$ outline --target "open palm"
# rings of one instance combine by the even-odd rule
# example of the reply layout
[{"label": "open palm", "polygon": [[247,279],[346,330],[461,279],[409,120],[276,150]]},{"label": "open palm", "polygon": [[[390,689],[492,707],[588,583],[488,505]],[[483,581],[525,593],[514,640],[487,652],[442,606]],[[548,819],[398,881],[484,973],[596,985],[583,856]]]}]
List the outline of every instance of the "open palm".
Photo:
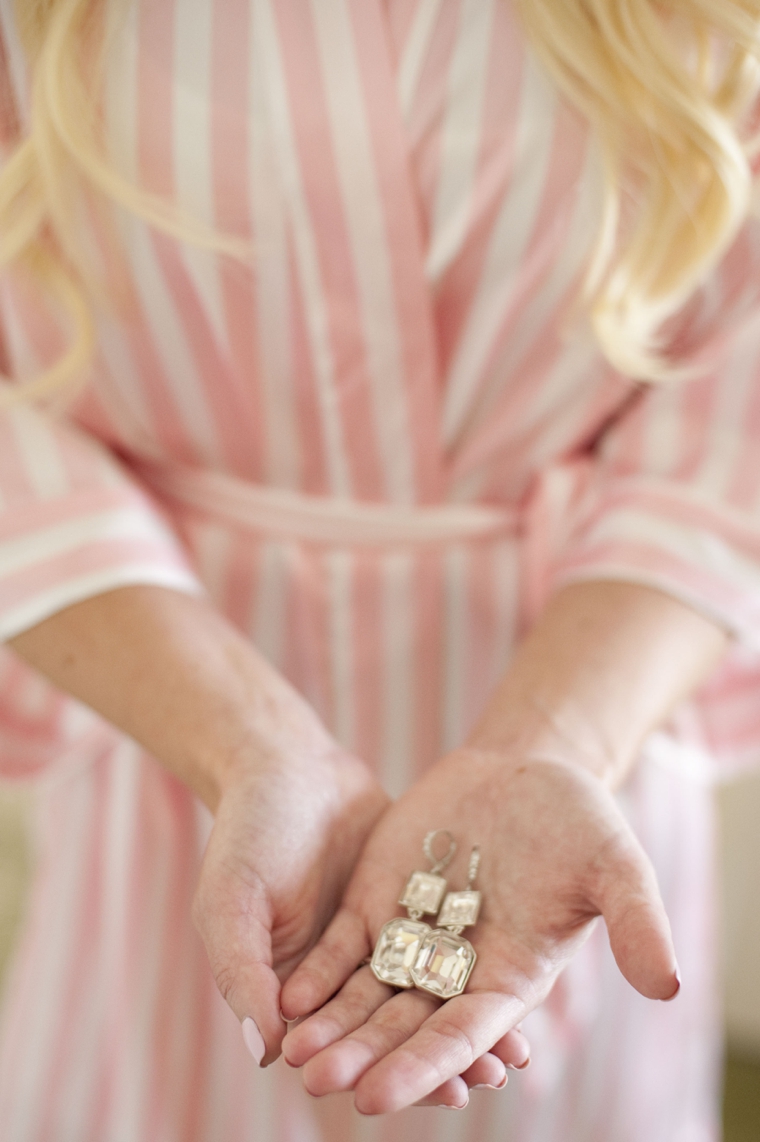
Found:
[{"label": "open palm", "polygon": [[[330,1001],[287,1036],[283,1047],[289,1063],[305,1066],[305,1085],[315,1095],[355,1088],[357,1107],[365,1113],[389,1112],[418,1101],[499,1044],[504,1060],[524,1050],[512,1029],[545,998],[560,972],[588,936],[595,917],[604,915],[619,968],[634,987],[650,998],[668,999],[677,989],[676,965],[668,924],[650,864],[610,794],[596,778],[570,763],[522,759],[463,748],[442,760],[383,816],[364,849],[340,910],[317,945],[283,988],[283,1010],[288,1017],[303,1015]],[[446,873],[451,888],[464,888],[469,847],[478,844],[483,855],[478,882],[484,901],[478,925],[466,932],[479,956],[465,993],[444,1003],[419,990],[396,993],[375,979],[369,967],[356,968],[371,950],[383,924],[400,910],[395,903],[411,869],[425,866],[420,847],[426,832],[447,827],[459,841],[459,854]]]}]

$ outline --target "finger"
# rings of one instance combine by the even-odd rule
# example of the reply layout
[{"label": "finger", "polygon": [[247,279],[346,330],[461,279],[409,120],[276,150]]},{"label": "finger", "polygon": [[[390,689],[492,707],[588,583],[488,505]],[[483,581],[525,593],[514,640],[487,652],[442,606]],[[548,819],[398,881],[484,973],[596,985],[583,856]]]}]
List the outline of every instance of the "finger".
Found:
[{"label": "finger", "polygon": [[491,1053],[498,1057],[509,1069],[521,1070],[527,1067],[530,1062],[531,1054],[530,1044],[518,1028],[514,1028],[499,1040],[491,1049]]},{"label": "finger", "polygon": [[288,979],[282,991],[282,1012],[289,1019],[305,1016],[319,1008],[343,985],[371,950],[365,924],[357,914],[346,909],[340,909],[318,942]]},{"label": "finger", "polygon": [[462,1078],[458,1077],[448,1081],[414,1105],[421,1106],[437,1107],[445,1109],[464,1109],[469,1101],[469,1091],[467,1085]]},{"label": "finger", "polygon": [[369,967],[363,967],[351,976],[335,998],[296,1027],[290,1030],[283,1042],[283,1052],[286,1060],[291,1066],[300,1067],[316,1054],[361,1027],[394,993],[391,988],[377,980]]},{"label": "finger", "polygon": [[[420,1100],[450,1078],[466,1071],[525,1015],[525,1004],[514,997],[494,992],[477,992],[460,996],[449,1001],[432,1014],[408,1040],[370,1067],[366,1067],[356,1086],[356,1107],[364,1114],[379,1114],[397,1111]],[[339,1043],[335,1051],[345,1045]]]},{"label": "finger", "polygon": [[505,1063],[492,1052],[487,1052],[478,1059],[461,1076],[468,1088],[473,1089],[489,1088],[494,1089],[501,1089],[508,1083]]},{"label": "finger", "polygon": [[[396,995],[382,1005],[366,1023],[350,1035],[322,1051],[306,1063],[303,1074],[305,1087],[309,1093],[319,1096],[352,1089],[364,1073],[386,1055],[393,1051],[417,1031],[436,1008],[438,1002],[420,991],[410,991]],[[418,1097],[424,1097],[447,1079],[456,1077],[459,1072],[455,1070],[420,1092]]]},{"label": "finger", "polygon": [[680,987],[677,962],[669,923],[652,866],[636,839],[631,837],[616,856],[607,862],[596,902],[607,926],[611,948],[620,971],[632,986],[647,998],[665,1000],[675,997]]},{"label": "finger", "polygon": [[193,905],[193,919],[205,945],[211,969],[220,992],[239,1020],[245,1043],[258,1065],[266,1066],[278,1057],[286,1027],[280,1015],[280,983],[272,967],[271,940],[268,908],[261,892],[250,890],[244,908],[238,903],[226,910],[220,907],[212,887],[201,880]]}]

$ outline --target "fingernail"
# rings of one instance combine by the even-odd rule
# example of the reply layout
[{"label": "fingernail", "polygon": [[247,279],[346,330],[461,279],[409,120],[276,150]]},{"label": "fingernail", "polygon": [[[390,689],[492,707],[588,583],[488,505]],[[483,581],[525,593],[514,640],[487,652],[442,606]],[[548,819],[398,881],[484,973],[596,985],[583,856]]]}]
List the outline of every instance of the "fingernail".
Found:
[{"label": "fingernail", "polygon": [[498,1085],[483,1083],[485,1084],[477,1084],[471,1089],[480,1089],[501,1090],[507,1085],[508,1079],[506,1074]]},{"label": "fingernail", "polygon": [[666,998],[665,1002],[669,1002],[675,999],[680,992],[681,984],[681,980],[680,973],[677,968],[675,972],[676,983],[676,987],[674,991],[671,996]]},{"label": "fingernail", "polygon": [[527,1068],[530,1064],[531,1061],[530,1056],[521,1064],[517,1065],[510,1063],[506,1064],[506,1068],[514,1070],[522,1070]]},{"label": "fingernail", "polygon": [[255,1022],[252,1018],[248,1017],[242,1021],[242,1032],[245,1045],[256,1062],[259,1067],[266,1051],[266,1046],[259,1030]]},{"label": "fingernail", "polygon": [[440,1104],[442,1109],[457,1110],[462,1110],[466,1108],[469,1102],[469,1098],[467,1102],[461,1106],[446,1104]]}]

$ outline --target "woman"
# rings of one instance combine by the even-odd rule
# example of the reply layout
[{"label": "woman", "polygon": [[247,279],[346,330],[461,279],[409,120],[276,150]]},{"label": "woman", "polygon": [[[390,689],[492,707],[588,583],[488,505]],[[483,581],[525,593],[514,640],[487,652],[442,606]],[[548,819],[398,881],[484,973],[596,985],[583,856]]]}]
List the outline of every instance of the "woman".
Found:
[{"label": "woman", "polygon": [[[741,697],[754,695],[760,570],[753,426],[758,335],[748,149],[758,20],[755,4],[583,4],[306,0],[2,3],[6,124],[3,317],[9,374],[33,396],[80,372],[92,341],[88,382],[62,416],[16,401],[3,413],[3,481],[3,773],[40,782],[39,873],[3,1019],[0,1113],[7,1139],[459,1138],[658,1140],[715,1138],[718,1051],[710,918],[710,799],[703,772],[713,755],[754,757],[757,724]],[[471,935],[480,957],[465,995],[442,1006],[418,992],[394,996],[361,965],[432,828],[451,828],[461,845],[449,879],[461,888],[470,846],[480,845],[484,913]],[[503,1086],[507,1068],[523,1069],[532,1047],[535,1064],[502,1094],[480,1093],[454,1122],[410,1102],[462,1107],[472,1086]],[[314,1094],[346,1093],[315,1103],[283,1063],[259,1072],[279,1055],[288,1020],[311,1012],[347,980],[344,992],[285,1039],[285,1055]],[[208,958],[190,927],[190,908],[211,819],[215,815],[193,910]],[[593,918],[603,913],[622,979]],[[709,678],[695,705],[678,704]]]}]

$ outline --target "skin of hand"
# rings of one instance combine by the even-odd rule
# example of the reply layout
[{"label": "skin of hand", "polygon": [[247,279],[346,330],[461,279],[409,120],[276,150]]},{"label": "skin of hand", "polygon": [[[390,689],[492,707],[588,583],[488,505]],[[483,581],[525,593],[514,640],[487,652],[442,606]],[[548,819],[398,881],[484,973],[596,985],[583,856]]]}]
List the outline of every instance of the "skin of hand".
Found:
[{"label": "skin of hand", "polygon": [[[205,944],[219,989],[241,1022],[252,1017],[257,1028],[247,1025],[246,1041],[263,1066],[277,1058],[286,1028],[280,1016],[280,985],[317,940],[336,909],[366,838],[389,801],[365,764],[337,744],[302,698],[205,599],[153,586],[133,586],[108,592],[67,608],[11,640],[17,653],[62,689],[81,700],[131,736],[203,800],[216,816],[194,899],[194,920]],[[434,1105],[456,1105],[469,1084],[501,1085],[506,1079],[504,1063],[489,1053],[462,1078],[452,1079],[424,1101]]]},{"label": "skin of hand", "polygon": [[[643,738],[714,666],[727,646],[724,632],[690,608],[656,590],[627,584],[599,583],[568,586],[552,602],[524,644],[469,743],[439,762],[380,819],[366,846],[340,909],[319,943],[289,979],[281,999],[287,1017],[316,1013],[287,1034],[284,1055],[292,1065],[304,1066],[305,1086],[315,1096],[354,1088],[357,1108],[368,1115],[393,1111],[421,1100],[490,1051],[516,1066],[527,1046],[513,1029],[548,994],[559,973],[586,940],[597,917],[603,915],[618,966],[632,985],[650,999],[672,999],[680,986],[669,927],[650,862],[620,812],[612,791],[625,777]],[[477,927],[465,931],[479,958],[464,994],[443,1004],[420,991],[393,992],[358,963],[369,954],[385,921],[402,912],[395,903],[411,869],[425,866],[420,847],[427,831],[447,827],[459,840],[458,856],[446,872],[451,887],[464,887],[470,847],[478,843],[482,856],[478,882],[484,901]]]},{"label": "skin of hand", "polygon": [[205,801],[215,815],[192,910],[220,990],[239,1019],[253,1018],[257,1028],[246,1037],[263,1066],[277,1057],[286,1027],[280,1016],[280,984],[318,938],[337,906],[367,836],[389,801],[365,764],[337,745],[310,708],[235,629],[204,600],[158,587],[143,586],[118,589],[71,606],[12,640],[13,649],[58,686],[83,701],[133,737]]}]

